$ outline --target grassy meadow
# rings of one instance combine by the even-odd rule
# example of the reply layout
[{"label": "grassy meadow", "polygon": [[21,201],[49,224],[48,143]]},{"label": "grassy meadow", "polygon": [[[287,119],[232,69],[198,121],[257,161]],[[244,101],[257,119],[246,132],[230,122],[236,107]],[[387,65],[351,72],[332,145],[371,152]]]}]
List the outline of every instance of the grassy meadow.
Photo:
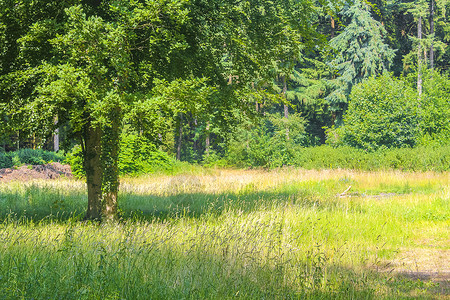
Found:
[{"label": "grassy meadow", "polygon": [[117,223],[98,224],[82,221],[87,199],[84,183],[76,180],[38,181],[0,183],[0,299],[286,299],[368,299],[449,298],[450,246],[450,173],[385,171],[371,172],[344,170],[307,170],[286,168],[272,171],[196,169],[177,175],[152,175],[122,179],[119,206],[121,220]]}]

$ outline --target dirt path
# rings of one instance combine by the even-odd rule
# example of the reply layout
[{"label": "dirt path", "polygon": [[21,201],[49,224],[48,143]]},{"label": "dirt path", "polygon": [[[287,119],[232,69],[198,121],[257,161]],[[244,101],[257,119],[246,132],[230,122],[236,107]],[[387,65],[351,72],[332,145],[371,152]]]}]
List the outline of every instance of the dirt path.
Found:
[{"label": "dirt path", "polygon": [[431,288],[433,292],[442,296],[442,299],[450,299],[450,250],[446,249],[432,249],[416,248],[414,249],[401,249],[397,256],[397,258],[391,261],[387,269],[393,270],[394,274],[402,275],[415,280],[420,280],[424,282],[429,282],[436,283],[436,286]]}]

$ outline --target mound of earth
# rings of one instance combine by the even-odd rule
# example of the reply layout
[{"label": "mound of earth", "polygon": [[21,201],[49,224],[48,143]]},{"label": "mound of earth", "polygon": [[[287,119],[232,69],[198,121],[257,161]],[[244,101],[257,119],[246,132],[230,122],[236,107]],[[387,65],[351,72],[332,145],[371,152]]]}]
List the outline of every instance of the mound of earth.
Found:
[{"label": "mound of earth", "polygon": [[26,181],[36,179],[56,179],[62,177],[72,177],[71,169],[69,165],[65,165],[56,162],[44,165],[27,165],[16,168],[8,168],[0,169],[0,182],[15,181]]}]

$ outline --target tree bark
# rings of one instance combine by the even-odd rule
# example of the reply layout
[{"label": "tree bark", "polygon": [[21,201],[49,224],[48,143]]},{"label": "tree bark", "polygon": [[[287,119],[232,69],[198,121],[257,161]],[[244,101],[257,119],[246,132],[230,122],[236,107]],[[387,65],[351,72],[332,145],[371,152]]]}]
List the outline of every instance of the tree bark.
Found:
[{"label": "tree bark", "polygon": [[83,149],[84,163],[86,175],[86,179],[88,194],[88,206],[85,219],[90,220],[101,220],[102,215],[102,179],[101,156],[101,138],[102,136],[100,128],[93,128],[89,125],[84,134],[84,145]]},{"label": "tree bark", "polygon": [[119,127],[119,118],[116,116],[119,114],[120,108],[115,111],[111,112],[111,125],[103,127],[102,146],[102,166],[103,170],[102,179],[102,221],[110,221],[117,218],[118,199],[119,177],[118,162],[120,130]]},{"label": "tree bark", "polygon": [[183,129],[183,115],[181,112],[179,115],[180,122],[179,120],[179,136],[177,148],[177,152],[176,159],[179,160],[181,159],[181,149],[182,145]]},{"label": "tree bark", "polygon": [[[53,147],[55,152],[59,151],[59,145],[60,141],[59,136],[59,128],[56,128],[55,131],[53,138],[54,143],[54,147]],[[55,116],[54,120],[54,124],[57,125],[58,125],[58,116]]]},{"label": "tree bark", "polygon": [[417,36],[419,40],[418,51],[418,70],[417,85],[417,89],[419,97],[420,100],[422,93],[422,54],[420,41],[422,38],[422,17],[419,17],[418,21],[417,32]]},{"label": "tree bark", "polygon": [[210,149],[210,134],[209,130],[210,126],[209,120],[206,125],[206,136],[205,145],[206,143],[205,150],[206,156],[209,157]]},{"label": "tree bark", "polygon": [[[193,144],[193,151],[194,153],[198,153],[198,147],[197,142],[198,144],[198,140],[195,136],[195,135],[194,133]],[[198,125],[198,123],[197,118],[194,118],[194,132],[195,132]]]},{"label": "tree bark", "polygon": [[330,19],[331,17],[331,30],[330,37],[333,38],[334,38],[335,34],[335,21],[333,17],[331,15]]},{"label": "tree bark", "polygon": [[[431,0],[430,6],[431,4],[430,13],[430,33],[433,34],[434,34],[434,0]],[[429,53],[430,57],[430,68],[433,69],[434,69],[434,48],[433,41],[431,44]]]},{"label": "tree bark", "polygon": [[[287,81],[286,76],[283,76],[283,86],[282,93],[286,101],[287,101]],[[289,113],[287,104],[284,104],[284,116],[287,120],[289,117]],[[286,137],[288,141],[289,139],[289,128],[286,128]]]}]

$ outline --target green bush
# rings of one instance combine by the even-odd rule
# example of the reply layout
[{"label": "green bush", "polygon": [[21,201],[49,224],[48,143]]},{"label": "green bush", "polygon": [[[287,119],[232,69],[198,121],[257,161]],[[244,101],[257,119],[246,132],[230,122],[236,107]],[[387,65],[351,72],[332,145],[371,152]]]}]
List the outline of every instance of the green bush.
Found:
[{"label": "green bush", "polygon": [[[118,164],[120,175],[136,175],[156,172],[161,170],[165,171],[173,169],[174,165],[174,160],[166,153],[157,149],[155,145],[149,140],[142,136],[132,133],[125,133],[121,135],[119,159]],[[78,178],[84,177],[85,175],[83,164],[82,150],[80,146],[76,145],[71,152],[67,154],[67,161],[71,166],[73,175]]]},{"label": "green bush", "polygon": [[381,148],[404,147],[412,147],[416,145],[420,137],[419,105],[416,92],[403,81],[386,74],[376,78],[372,77],[353,87],[351,94],[348,108],[343,118],[344,125],[328,133],[333,136],[335,142],[371,151]]},{"label": "green bush", "polygon": [[1,152],[0,155],[0,168],[10,168],[14,166],[11,155],[7,153]]},{"label": "green bush", "polygon": [[244,167],[255,167],[259,166],[266,167],[278,167],[292,164],[293,159],[302,142],[306,137],[304,128],[305,122],[303,118],[297,114],[290,115],[288,119],[274,114],[269,116],[266,120],[261,120],[259,124],[248,124],[237,129],[235,136],[230,142],[228,146],[226,157],[229,164]]},{"label": "green bush", "polygon": [[46,164],[52,162],[64,162],[65,158],[64,154],[47,151],[40,149],[23,149],[12,152],[0,152],[0,168],[10,168],[15,166],[17,167],[24,164],[33,165],[41,165]]},{"label": "green bush", "polygon": [[150,173],[162,170],[169,170],[173,168],[174,160],[166,153],[157,149],[155,145],[148,139],[141,135],[130,133],[122,134],[120,144],[121,150],[119,156],[119,172],[123,175],[136,175]]},{"label": "green bush", "polygon": [[84,178],[85,174],[83,163],[83,157],[82,150],[80,145],[75,145],[70,152],[67,153],[66,157],[66,161],[71,167],[72,172],[73,176],[79,179]]},{"label": "green bush", "polygon": [[450,78],[446,75],[442,75],[438,72],[429,72],[424,75],[423,86],[423,95],[421,103],[421,108],[420,122],[423,134],[421,143],[426,145],[435,143],[438,144],[450,144]]},{"label": "green bush", "polygon": [[450,145],[437,147],[421,146],[414,148],[400,148],[382,149],[370,152],[362,149],[354,148],[347,146],[336,147],[336,148],[326,145],[316,147],[304,148],[297,152],[292,164],[296,166],[308,169],[334,169],[339,168],[365,170],[371,171],[378,170],[383,170],[398,169],[412,171],[446,171],[450,170]]}]

